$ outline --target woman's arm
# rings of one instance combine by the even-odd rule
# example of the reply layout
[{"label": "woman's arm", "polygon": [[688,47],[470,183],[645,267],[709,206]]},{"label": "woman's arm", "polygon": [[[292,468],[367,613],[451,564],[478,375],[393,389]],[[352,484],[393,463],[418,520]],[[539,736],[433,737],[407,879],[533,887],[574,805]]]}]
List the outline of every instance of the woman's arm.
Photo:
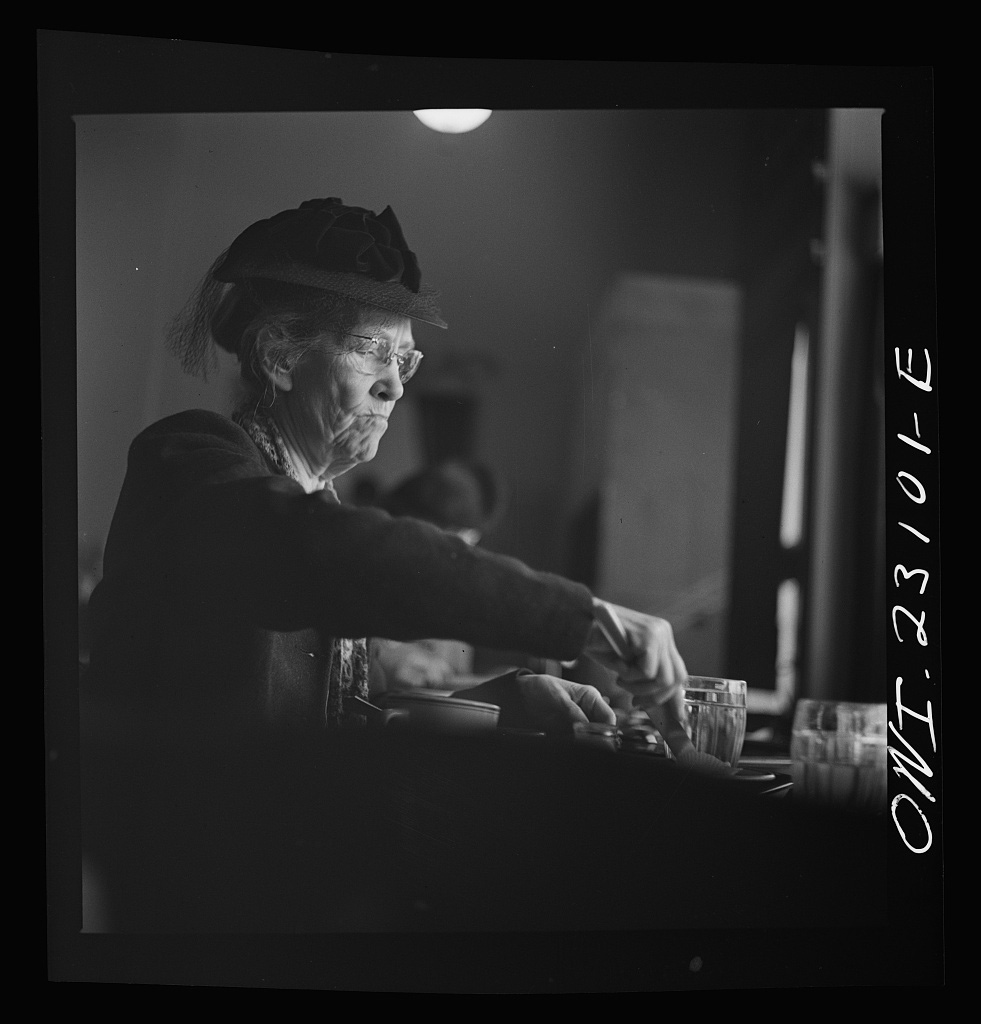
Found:
[{"label": "woman's arm", "polygon": [[587,588],[554,575],[536,572],[517,560],[470,547],[460,539],[420,520],[394,519],[380,510],[340,506],[324,493],[306,494],[296,482],[271,474],[249,437],[228,419],[207,413],[186,413],[154,425],[133,443],[127,475],[105,555],[106,578],[134,589],[162,588],[175,600],[190,592],[260,626],[281,631],[317,627],[339,636],[383,636],[400,641],[443,636],[489,647],[520,649],[542,657],[568,660],[579,655],[591,627],[592,597]]}]

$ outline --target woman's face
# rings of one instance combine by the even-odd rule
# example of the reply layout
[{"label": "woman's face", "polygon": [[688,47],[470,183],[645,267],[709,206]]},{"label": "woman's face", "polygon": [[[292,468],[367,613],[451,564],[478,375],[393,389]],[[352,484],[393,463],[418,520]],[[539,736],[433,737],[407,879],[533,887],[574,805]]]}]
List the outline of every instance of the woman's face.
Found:
[{"label": "woman's face", "polygon": [[[351,339],[325,336],[323,345],[308,352],[291,372],[291,389],[281,392],[272,410],[288,443],[303,460],[313,477],[333,477],[374,458],[395,402],[403,395],[397,360],[366,373],[366,362],[356,353],[336,350]],[[381,322],[368,319],[355,329],[356,334],[395,341],[399,353],[414,348],[410,320],[405,319],[392,326],[381,326]]]}]

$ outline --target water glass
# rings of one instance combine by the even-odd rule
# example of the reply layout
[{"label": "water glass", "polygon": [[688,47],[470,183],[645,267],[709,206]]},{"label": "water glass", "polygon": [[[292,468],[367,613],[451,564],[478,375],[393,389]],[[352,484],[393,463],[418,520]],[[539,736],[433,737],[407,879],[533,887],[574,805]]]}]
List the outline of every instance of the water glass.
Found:
[{"label": "water glass", "polygon": [[691,739],[695,749],[737,767],[745,738],[747,714],[745,681],[703,676],[689,676],[685,684],[685,705],[688,715]]},{"label": "water glass", "polygon": [[863,812],[877,813],[885,808],[887,801],[887,704],[844,702],[802,699],[796,705],[792,730],[791,753],[794,798],[829,804]]}]

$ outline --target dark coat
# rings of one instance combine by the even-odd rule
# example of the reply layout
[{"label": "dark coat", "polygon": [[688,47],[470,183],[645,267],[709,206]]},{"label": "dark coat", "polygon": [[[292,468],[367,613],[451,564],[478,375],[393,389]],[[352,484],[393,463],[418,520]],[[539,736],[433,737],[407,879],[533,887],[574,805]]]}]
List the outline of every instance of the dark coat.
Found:
[{"label": "dark coat", "polygon": [[105,549],[103,579],[91,597],[91,689],[163,730],[226,731],[258,724],[323,726],[323,658],[332,637],[457,638],[485,647],[520,650],[542,658],[569,660],[579,655],[591,625],[591,594],[585,587],[553,575],[536,572],[514,559],[471,548],[461,540],[419,520],[393,518],[379,510],[341,506],[327,493],[306,494],[297,483],[276,473],[244,430],[226,417],[203,411],[190,411],[164,419],[141,433],[131,445],[126,476]]}]

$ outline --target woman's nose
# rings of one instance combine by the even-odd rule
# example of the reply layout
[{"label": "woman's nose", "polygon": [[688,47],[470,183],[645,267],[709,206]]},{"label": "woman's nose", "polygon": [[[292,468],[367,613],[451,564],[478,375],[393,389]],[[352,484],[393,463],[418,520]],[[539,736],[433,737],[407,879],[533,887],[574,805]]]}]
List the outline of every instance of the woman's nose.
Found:
[{"label": "woman's nose", "polygon": [[385,401],[393,402],[398,400],[404,392],[404,386],[399,377],[399,366],[397,360],[393,359],[386,366],[377,378],[371,389],[371,393],[375,397]]}]

